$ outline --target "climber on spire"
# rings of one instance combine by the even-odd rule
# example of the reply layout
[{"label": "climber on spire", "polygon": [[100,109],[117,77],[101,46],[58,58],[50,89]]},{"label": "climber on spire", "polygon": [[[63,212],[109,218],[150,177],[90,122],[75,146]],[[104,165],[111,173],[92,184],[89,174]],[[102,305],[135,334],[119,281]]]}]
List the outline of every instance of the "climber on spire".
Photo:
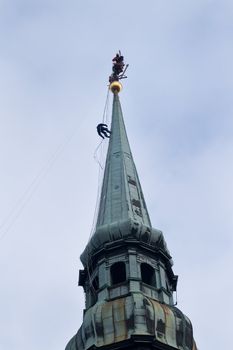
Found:
[{"label": "climber on spire", "polygon": [[120,49],[119,51],[112,60],[113,64],[111,77],[110,75],[109,80],[110,84],[111,83],[114,81],[118,81],[121,79],[128,78],[125,76],[125,72],[128,67],[128,63],[125,67],[124,58],[123,54],[122,56]]},{"label": "climber on spire", "polygon": [[114,73],[119,76],[123,71],[124,69],[125,64],[124,63],[124,57],[122,56],[120,50],[113,59],[112,62],[113,60],[113,73]]},{"label": "climber on spire", "polygon": [[106,138],[110,138],[111,131],[108,128],[107,124],[106,124],[101,123],[97,125],[97,132],[100,137],[104,139],[106,136]]}]

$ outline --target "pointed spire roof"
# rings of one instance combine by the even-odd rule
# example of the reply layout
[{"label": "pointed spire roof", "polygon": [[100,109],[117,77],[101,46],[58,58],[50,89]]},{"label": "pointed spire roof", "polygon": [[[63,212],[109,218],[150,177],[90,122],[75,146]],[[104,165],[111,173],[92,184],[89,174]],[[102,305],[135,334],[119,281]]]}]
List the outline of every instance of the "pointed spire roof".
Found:
[{"label": "pointed spire roof", "polygon": [[169,262],[169,266],[172,264],[170,255],[165,242],[162,231],[152,228],[135,164],[132,155],[124,123],[123,116],[118,93],[122,87],[118,82],[113,82],[110,87],[114,95],[113,100],[111,134],[109,142],[104,174],[96,225],[95,231],[80,258],[85,267],[95,254],[99,254],[106,246],[117,244],[117,242],[130,240],[131,241],[137,242],[141,245],[160,252],[164,255]]},{"label": "pointed spire roof", "polygon": [[122,111],[118,93],[115,91],[113,100],[111,134],[106,161],[102,188],[98,215],[96,227],[107,224],[123,220],[131,219],[147,226],[151,227],[150,220],[136,168],[132,155],[124,123]]}]

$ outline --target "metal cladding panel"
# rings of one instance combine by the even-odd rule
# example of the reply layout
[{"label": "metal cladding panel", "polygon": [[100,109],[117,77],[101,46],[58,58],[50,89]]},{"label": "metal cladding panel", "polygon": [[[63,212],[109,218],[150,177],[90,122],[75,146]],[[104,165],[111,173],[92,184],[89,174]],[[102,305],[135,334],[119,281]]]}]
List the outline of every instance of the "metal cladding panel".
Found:
[{"label": "metal cladding panel", "polygon": [[163,309],[165,317],[165,325],[166,323],[165,332],[165,336],[167,344],[171,345],[169,346],[177,347],[176,336],[176,322],[174,314],[170,308],[164,305],[160,305]]},{"label": "metal cladding panel", "polygon": [[140,294],[139,293],[135,293],[134,296],[134,308],[133,312],[134,318],[134,334],[148,334],[147,324],[146,319],[146,310],[144,306],[144,301]]},{"label": "metal cladding panel", "polygon": [[125,339],[125,330],[127,329],[126,325],[125,310],[125,304],[123,300],[119,298],[118,303],[113,303],[113,314],[115,330],[115,342],[121,341]]},{"label": "metal cladding panel", "polygon": [[155,336],[157,340],[163,342],[161,343],[166,343],[165,332],[165,317],[163,308],[162,308],[160,303],[153,301],[155,300],[150,300],[152,305],[153,305],[153,311],[152,319],[154,320],[155,328]]},{"label": "metal cladding panel", "polygon": [[83,324],[78,333],[67,346],[66,350],[86,350],[93,346],[100,347],[117,343],[129,339],[134,336],[153,339],[162,344],[172,347],[173,349],[188,350],[196,350],[196,346],[193,339],[192,326],[188,318],[184,315],[176,308],[162,304],[145,296],[141,293],[132,293],[131,295],[121,298],[115,300],[98,303],[87,311],[84,316]]}]

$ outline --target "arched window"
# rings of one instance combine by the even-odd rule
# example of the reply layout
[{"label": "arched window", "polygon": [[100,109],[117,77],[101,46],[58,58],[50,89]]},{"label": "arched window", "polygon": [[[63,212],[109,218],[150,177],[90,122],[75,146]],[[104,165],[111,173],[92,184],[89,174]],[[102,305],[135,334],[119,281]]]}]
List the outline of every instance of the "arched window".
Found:
[{"label": "arched window", "polygon": [[143,283],[150,285],[154,287],[156,287],[156,283],[155,272],[154,268],[150,265],[146,263],[142,263],[141,266],[141,278]]},{"label": "arched window", "polygon": [[112,285],[113,285],[125,282],[126,280],[126,270],[125,263],[123,262],[118,262],[116,263],[115,263],[111,266],[110,271],[111,277],[111,281]]}]

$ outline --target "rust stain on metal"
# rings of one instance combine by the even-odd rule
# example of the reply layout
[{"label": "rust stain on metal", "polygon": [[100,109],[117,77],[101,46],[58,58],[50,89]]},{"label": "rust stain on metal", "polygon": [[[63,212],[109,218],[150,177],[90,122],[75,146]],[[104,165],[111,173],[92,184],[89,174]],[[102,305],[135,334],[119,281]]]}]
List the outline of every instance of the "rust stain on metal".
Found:
[{"label": "rust stain on metal", "polygon": [[93,309],[91,308],[85,313],[83,325],[78,333],[79,340],[77,340],[81,350],[85,350],[93,345],[100,347],[125,340],[130,339],[132,335],[139,336],[148,334],[152,336],[161,343],[183,350],[197,350],[193,337],[192,327],[189,320],[181,311],[176,308],[160,303],[155,300],[138,293],[133,293],[130,295],[117,299],[103,302]]}]

